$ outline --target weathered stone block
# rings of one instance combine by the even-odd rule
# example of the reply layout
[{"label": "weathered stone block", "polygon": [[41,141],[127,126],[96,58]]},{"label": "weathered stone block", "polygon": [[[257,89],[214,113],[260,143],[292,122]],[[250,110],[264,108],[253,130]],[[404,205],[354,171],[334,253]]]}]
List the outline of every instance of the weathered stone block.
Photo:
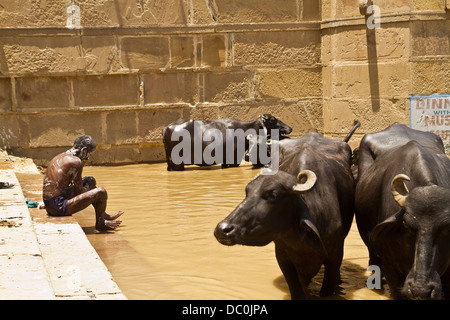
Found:
[{"label": "weathered stone block", "polygon": [[398,24],[388,26],[371,31],[364,26],[355,26],[339,28],[340,32],[334,33],[326,37],[327,42],[323,43],[322,47],[326,47],[323,57],[323,62],[327,63],[332,60],[338,61],[361,60],[367,61],[369,58],[374,59],[394,58],[401,59],[407,59],[409,56],[409,27],[405,24]]},{"label": "weathered stone block", "polygon": [[4,1],[0,15],[0,27],[34,27],[38,26],[43,27],[62,27],[66,26],[68,17],[67,10],[68,6],[73,5],[79,6],[80,14],[80,25],[85,27],[98,26],[129,26],[140,25],[144,26],[153,25],[178,25],[187,23],[187,4],[183,1],[176,0],[152,1],[101,0],[89,1],[47,1],[25,0],[18,0],[14,1]]},{"label": "weathered stone block", "polygon": [[156,73],[154,74],[145,74],[143,78],[144,80],[144,104],[170,103],[193,103],[198,100],[198,92],[197,79],[198,75],[194,73]]},{"label": "weathered stone block", "polygon": [[375,35],[377,56],[381,59],[409,59],[410,35],[410,31],[407,24],[403,23],[398,23],[396,24],[390,24],[381,28],[376,29]]},{"label": "weathered stone block", "polygon": [[292,22],[297,21],[297,0],[280,0],[275,2],[271,0],[248,0],[244,2],[237,0],[217,0],[215,1],[207,1],[207,5],[213,19],[214,20],[219,23],[246,23],[269,22]]},{"label": "weathered stone block", "polygon": [[321,2],[316,0],[304,0],[300,3],[301,9],[301,15],[300,19],[306,21],[316,21],[321,19],[320,14],[320,6]]},{"label": "weathered stone block", "polygon": [[256,96],[258,99],[273,98],[286,98],[309,97],[318,97],[322,95],[321,74],[321,68],[313,67],[315,68],[289,69],[276,71],[272,70],[258,70],[255,78]]},{"label": "weathered stone block", "polygon": [[335,1],[333,0],[322,0],[321,3],[321,16],[322,20],[329,20],[335,17]]},{"label": "weathered stone block", "polygon": [[118,1],[102,0],[87,2],[85,5],[90,7],[89,14],[84,20],[86,25],[96,25],[102,23],[131,26],[166,25],[186,25],[188,21],[187,4],[183,1],[176,0],[154,1],[130,1],[122,0]]},{"label": "weathered stone block", "polygon": [[[324,131],[328,134],[343,134],[348,133],[353,123],[354,119],[358,119],[362,125],[358,130],[359,134],[374,132],[382,130],[394,122],[409,123],[409,102],[407,98],[402,99],[394,99],[390,100],[384,99],[350,99],[346,100],[340,99],[324,100],[323,106],[324,122]],[[374,104],[378,108],[373,108]]]},{"label": "weathered stone block", "polygon": [[395,97],[408,97],[410,88],[409,81],[409,74],[410,70],[409,65],[405,60],[405,62],[383,63],[344,65],[336,66],[334,70],[334,93],[337,98],[366,98],[370,97],[375,98],[384,97],[388,98]]},{"label": "weathered stone block", "polygon": [[106,149],[98,149],[89,160],[89,163],[95,165],[107,165],[112,163],[123,164],[157,162],[165,161],[165,151],[163,145],[158,143],[150,143],[146,144],[132,144],[114,145]]},{"label": "weathered stone block", "polygon": [[322,67],[322,94],[324,98],[329,98],[333,96],[334,94],[334,85],[333,80],[334,72],[334,68],[335,67],[326,65]]},{"label": "weathered stone block", "polygon": [[12,104],[11,97],[11,80],[8,78],[0,78],[0,112],[10,111],[11,109]]},{"label": "weathered stone block", "polygon": [[106,135],[106,144],[123,144],[136,143],[137,137],[137,125],[138,121],[136,111],[126,111],[122,110],[117,112],[111,112],[106,115],[106,129],[105,127]]},{"label": "weathered stone block", "polygon": [[107,75],[103,76],[89,76],[73,78],[73,88],[74,102],[75,106],[80,107],[110,106],[133,105],[139,105],[139,81],[137,75]]},{"label": "weathered stone block", "polygon": [[227,72],[225,73],[208,73],[203,75],[203,81],[204,85],[203,92],[203,98],[202,102],[216,102],[218,103],[228,101],[241,101],[251,99],[251,81],[249,72]]},{"label": "weathered stone block", "polygon": [[423,56],[446,55],[450,55],[450,41],[449,36],[450,24],[450,20],[446,20],[444,21],[414,21],[411,25],[412,53],[411,51],[412,56]]},{"label": "weathered stone block", "polygon": [[411,10],[411,1],[409,0],[372,0],[374,6],[375,5],[376,5],[380,8],[381,12],[380,12],[382,17],[384,15],[382,14],[391,13],[401,13],[410,12]]},{"label": "weathered stone block", "polygon": [[51,300],[55,299],[54,293],[49,281],[47,272],[41,254],[32,255],[12,254],[10,255],[0,255],[0,275],[2,279],[2,289],[0,292],[0,299],[4,300],[8,300],[12,299],[17,300],[32,300],[38,298],[44,300]]},{"label": "weathered stone block", "polygon": [[72,146],[74,141],[79,135],[86,134],[91,135],[97,143],[102,143],[102,117],[100,113],[90,113],[85,112],[81,113],[68,113],[46,114],[29,115],[23,119],[24,123],[28,128],[30,143],[29,148],[54,147],[59,147]]},{"label": "weathered stone block", "polygon": [[[324,1],[323,7],[326,19],[335,19],[351,17],[362,17],[359,10],[359,0],[330,0],[328,1]],[[410,11],[410,0],[373,0],[372,3],[377,6],[381,9],[381,15],[389,13],[401,13]]]},{"label": "weathered stone block", "polygon": [[5,115],[0,112],[0,149],[7,150],[11,150],[11,148],[19,146],[24,147],[28,146],[28,134],[27,127],[22,127],[18,118],[15,114],[11,114]]},{"label": "weathered stone block", "polygon": [[121,62],[124,67],[131,69],[147,70],[152,69],[158,69],[168,67],[170,62],[169,47],[169,41],[167,37],[149,36],[144,36],[142,37],[123,37],[121,40]]},{"label": "weathered stone block", "polygon": [[138,119],[138,136],[137,140],[139,143],[156,142],[162,142],[162,130],[166,127],[171,123],[183,117],[183,108],[176,108],[172,107],[169,109],[154,109],[144,110],[138,111],[137,115]]},{"label": "weathered stone block", "polygon": [[83,58],[85,62],[85,70],[88,72],[102,73],[106,73],[113,69],[118,69],[119,53],[113,36],[83,36],[81,42],[82,42]]},{"label": "weathered stone block", "polygon": [[334,19],[338,18],[349,17],[356,17],[360,16],[359,7],[359,1],[357,0],[332,0],[327,2],[331,2],[330,6],[331,6],[330,18]]},{"label": "weathered stone block", "polygon": [[41,26],[55,26],[60,27],[66,25],[66,3],[62,1],[46,1],[24,0],[17,0],[15,1],[2,1],[2,10],[0,10],[0,27],[7,27],[5,28],[18,27],[23,28]]},{"label": "weathered stone block", "polygon": [[321,40],[320,35],[320,31],[305,31],[270,32],[251,32],[234,34],[234,65],[238,66],[247,65],[287,65],[310,64],[316,63],[320,61],[320,47]]},{"label": "weathered stone block", "polygon": [[81,51],[79,49],[81,45],[80,37],[73,36],[69,37],[52,36],[48,37],[22,37],[6,38],[0,39],[0,46],[4,51],[5,64],[1,66],[1,72],[5,74],[16,75],[32,74],[33,75],[40,74],[63,73],[67,73],[84,71],[85,66]]},{"label": "weathered stone block", "polygon": [[166,160],[166,156],[164,146],[160,144],[154,145],[156,144],[152,144],[150,145],[143,145],[145,146],[140,145],[140,157],[142,162],[161,162]]},{"label": "weathered stone block", "polygon": [[413,3],[415,10],[444,10],[445,8],[445,1],[447,0],[414,0]]},{"label": "weathered stone block", "polygon": [[442,94],[450,92],[450,62],[447,60],[435,61],[412,62],[412,85],[411,94],[415,95],[432,94]]},{"label": "weathered stone block", "polygon": [[213,120],[217,119],[222,118],[222,117],[219,112],[219,108],[220,109],[218,105],[203,104],[199,103],[201,104],[196,104],[194,108],[190,108],[189,111],[189,119],[200,120]]},{"label": "weathered stone block", "polygon": [[28,77],[24,78],[16,78],[16,94],[18,109],[28,109],[32,108],[41,109],[66,109],[70,106],[71,88],[68,79],[64,77]]},{"label": "weathered stone block", "polygon": [[193,37],[170,37],[170,59],[172,68],[191,67],[195,66],[195,57],[194,50]]},{"label": "weathered stone block", "polygon": [[213,18],[208,7],[208,2],[204,0],[191,0],[191,4],[192,4],[189,10],[190,16],[190,23],[195,24],[205,25],[206,24],[210,24],[214,22]]},{"label": "weathered stone block", "polygon": [[202,66],[221,67],[225,66],[226,53],[225,42],[225,37],[222,35],[207,35],[203,36],[202,59]]},{"label": "weathered stone block", "polygon": [[119,164],[123,164],[138,163],[143,161],[140,148],[138,144],[119,144],[117,145],[113,145],[105,149],[97,150],[89,160],[92,163],[99,165],[103,165],[113,163]]},{"label": "weathered stone block", "polygon": [[[347,127],[352,125],[355,118],[356,120],[356,115],[350,107],[349,101],[343,100],[328,100],[324,100],[323,106],[324,112],[324,120],[325,132],[330,133],[336,134],[348,132]],[[367,109],[366,112],[370,112]]]}]

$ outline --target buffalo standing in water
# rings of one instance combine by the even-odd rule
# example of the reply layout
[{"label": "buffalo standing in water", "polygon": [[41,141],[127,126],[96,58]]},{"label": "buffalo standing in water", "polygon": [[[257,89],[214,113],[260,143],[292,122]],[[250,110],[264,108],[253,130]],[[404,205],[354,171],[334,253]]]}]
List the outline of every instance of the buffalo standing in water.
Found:
[{"label": "buffalo standing in water", "polygon": [[[167,171],[177,171],[184,170],[185,164],[193,164],[202,166],[221,163],[223,168],[239,166],[245,154],[249,147],[249,142],[244,135],[240,137],[242,141],[238,141],[238,137],[232,137],[228,140],[227,130],[236,131],[241,129],[243,133],[253,130],[253,134],[258,134],[261,129],[266,135],[270,135],[273,129],[277,129],[281,135],[291,133],[292,128],[287,125],[270,114],[265,114],[250,122],[245,122],[233,119],[220,119],[212,121],[201,121],[187,120],[182,118],[172,123],[164,129],[162,133],[166,156],[167,165]],[[176,163],[172,156],[172,150],[181,142],[177,139],[172,140],[174,136],[180,133],[181,131],[188,132],[190,140],[189,150],[182,150],[189,153],[187,162]],[[206,163],[202,155],[206,148],[213,143],[216,144],[215,137],[210,135],[215,132],[219,132],[222,139],[219,143],[222,154],[220,161],[213,163]],[[195,158],[195,141],[199,141],[199,150],[202,157]],[[227,144],[233,145],[232,154],[227,154]],[[226,159],[232,159],[232,161],[226,161]],[[181,156],[185,159],[185,155]]]},{"label": "buffalo standing in water", "polygon": [[306,291],[307,285],[319,270],[322,264],[326,267],[320,295],[325,296],[333,294],[340,283],[340,267],[343,255],[343,243],[352,223],[354,208],[354,179],[350,168],[351,162],[351,150],[346,142],[328,139],[317,133],[310,133],[300,138],[284,140],[279,143],[282,160],[278,173],[271,175],[259,175],[246,186],[246,197],[231,214],[216,226],[214,233],[218,241],[225,245],[238,244],[256,246],[264,246],[274,240],[277,261],[288,284],[292,299],[303,299],[307,296]]},{"label": "buffalo standing in water", "polygon": [[435,134],[411,129],[404,125],[395,123],[383,131],[366,135],[360,143],[358,164],[359,172],[355,196],[355,212],[358,229],[369,251],[371,265],[379,265],[385,277],[394,299],[441,299],[444,292],[446,299],[450,296],[450,161],[445,154],[441,138]]}]

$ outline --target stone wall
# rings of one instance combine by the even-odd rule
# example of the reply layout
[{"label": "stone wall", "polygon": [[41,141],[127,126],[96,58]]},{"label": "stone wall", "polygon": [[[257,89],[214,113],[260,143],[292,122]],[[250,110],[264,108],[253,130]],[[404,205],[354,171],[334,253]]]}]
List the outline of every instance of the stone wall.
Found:
[{"label": "stone wall", "polygon": [[357,117],[363,124],[353,144],[366,132],[382,129],[394,121],[409,123],[408,96],[412,94],[450,93],[449,16],[445,0],[373,0],[381,9],[381,29],[368,30],[366,20],[359,10],[359,0],[167,0],[163,1],[103,0],[0,0],[0,146],[16,154],[34,158],[38,164],[45,165],[56,153],[66,150],[79,134],[89,134],[97,141],[98,150],[91,159],[93,164],[102,164],[159,161],[164,159],[161,129],[180,117],[205,120],[226,117],[252,120],[262,113],[271,113],[293,127],[292,136],[299,136],[314,129],[331,137],[344,137]]},{"label": "stone wall", "polygon": [[[371,29],[366,26],[368,18],[361,14],[359,8],[359,0],[331,0],[322,2],[322,55],[324,132],[336,136],[342,136],[355,117],[361,121],[361,128],[356,136],[382,129],[395,121],[409,125],[409,95],[443,94],[450,92],[450,29],[449,10],[450,1],[440,0],[373,0],[372,3],[380,8],[380,27]],[[358,139],[352,143],[357,146]]]}]

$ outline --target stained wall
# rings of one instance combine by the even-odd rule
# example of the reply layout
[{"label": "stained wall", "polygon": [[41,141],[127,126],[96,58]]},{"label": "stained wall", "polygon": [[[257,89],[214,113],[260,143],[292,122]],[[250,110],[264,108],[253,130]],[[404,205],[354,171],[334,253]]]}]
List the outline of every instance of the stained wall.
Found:
[{"label": "stained wall", "polygon": [[79,134],[89,134],[97,141],[98,150],[91,159],[94,164],[164,161],[161,129],[180,117],[205,120],[226,117],[253,120],[261,113],[271,113],[293,127],[292,136],[299,136],[313,129],[331,137],[344,137],[356,117],[361,121],[362,126],[352,143],[357,144],[362,134],[383,128],[394,121],[409,123],[408,95],[450,92],[449,29],[449,12],[445,0],[421,0],[373,1],[381,9],[381,28],[370,30],[366,26],[367,18],[360,13],[358,0],[247,0],[169,0],[165,1],[99,0],[70,1],[26,0],[14,1],[0,0],[0,147],[19,155],[31,157],[44,166],[56,153],[66,150]]},{"label": "stained wall", "polygon": [[[449,9],[450,1],[438,0],[405,0],[389,1],[373,0],[371,4],[379,6],[380,26],[370,29],[367,24],[377,22],[360,13],[358,0],[331,0],[322,2],[322,57],[324,132],[336,136],[343,135],[346,127],[356,118],[360,120],[361,128],[355,136],[360,137],[366,133],[381,130],[395,121],[409,125],[409,96],[414,95],[443,94],[450,92],[450,31]],[[359,143],[357,138],[353,145]]]}]

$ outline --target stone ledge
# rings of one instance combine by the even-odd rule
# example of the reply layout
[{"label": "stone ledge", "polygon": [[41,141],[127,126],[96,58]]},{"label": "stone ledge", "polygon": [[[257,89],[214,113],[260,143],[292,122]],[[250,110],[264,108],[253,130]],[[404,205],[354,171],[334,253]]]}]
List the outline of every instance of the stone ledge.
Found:
[{"label": "stone ledge", "polygon": [[[417,12],[397,13],[392,13],[382,14],[381,19],[381,25],[389,23],[407,22],[412,21],[434,20],[438,20],[443,21],[447,20],[447,16],[445,12],[439,11],[415,11]],[[355,17],[349,17],[334,19],[328,19],[322,20],[321,24],[320,29],[337,28],[342,27],[346,27],[358,25],[365,25],[366,23],[364,16],[357,16]]]},{"label": "stone ledge", "polygon": [[109,35],[162,35],[195,34],[230,32],[267,31],[306,30],[320,30],[320,21],[309,22],[281,22],[259,23],[240,23],[213,25],[208,24],[204,25],[166,26],[127,26],[95,27],[83,27],[79,29],[70,29],[63,27],[41,27],[19,28],[0,28],[1,37],[22,36],[86,36]]}]

